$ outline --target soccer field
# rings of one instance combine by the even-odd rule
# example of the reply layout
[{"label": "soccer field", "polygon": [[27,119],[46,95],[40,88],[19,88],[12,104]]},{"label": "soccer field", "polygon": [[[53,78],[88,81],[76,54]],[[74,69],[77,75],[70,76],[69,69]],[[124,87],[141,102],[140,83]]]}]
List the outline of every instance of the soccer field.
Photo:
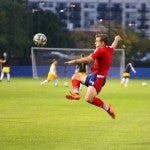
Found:
[{"label": "soccer field", "polygon": [[150,80],[146,80],[148,86],[142,87],[142,80],[131,80],[128,88],[121,87],[119,80],[108,79],[106,84],[99,96],[107,103],[111,103],[116,112],[116,119],[114,120],[103,110],[88,103],[84,100],[85,88],[81,91],[81,100],[77,101],[70,101],[65,99],[65,95],[71,90],[71,85],[65,88],[64,83],[67,79],[60,79],[59,86],[55,87],[53,83],[49,83],[44,86],[39,86],[42,79],[20,78],[12,78],[11,82],[9,83],[4,80],[0,83],[0,150],[33,150],[31,149],[39,150],[150,150]]}]

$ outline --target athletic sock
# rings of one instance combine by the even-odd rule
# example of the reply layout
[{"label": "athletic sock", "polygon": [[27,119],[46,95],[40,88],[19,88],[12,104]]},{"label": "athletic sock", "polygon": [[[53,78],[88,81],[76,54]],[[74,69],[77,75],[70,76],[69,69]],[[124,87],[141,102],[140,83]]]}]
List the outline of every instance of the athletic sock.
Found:
[{"label": "athletic sock", "polygon": [[123,84],[125,82],[125,78],[122,78],[121,80],[121,84]]},{"label": "athletic sock", "polygon": [[125,85],[126,88],[128,86],[129,78],[126,78],[125,82],[124,86]]},{"label": "athletic sock", "polygon": [[48,82],[48,80],[45,80],[39,84],[43,85]]},{"label": "athletic sock", "polygon": [[72,83],[73,91],[75,94],[79,94],[80,82],[80,81],[76,79],[72,79]]},{"label": "athletic sock", "polygon": [[108,105],[103,102],[100,98],[94,97],[92,103],[92,104],[102,108],[107,111],[108,111]]},{"label": "athletic sock", "polygon": [[57,86],[58,86],[58,83],[59,79],[55,79],[55,81],[54,85]]},{"label": "athletic sock", "polygon": [[2,71],[0,80],[3,80],[4,74]]},{"label": "athletic sock", "polygon": [[10,81],[10,75],[11,74],[7,73],[7,81]]}]

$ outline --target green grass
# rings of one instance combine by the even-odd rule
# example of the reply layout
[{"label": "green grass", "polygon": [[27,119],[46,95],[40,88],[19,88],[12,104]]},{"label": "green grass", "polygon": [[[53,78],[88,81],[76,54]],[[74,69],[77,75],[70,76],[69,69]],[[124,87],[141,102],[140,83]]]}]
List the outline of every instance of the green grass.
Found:
[{"label": "green grass", "polygon": [[131,80],[128,88],[121,87],[118,79],[116,80],[109,79],[99,96],[107,103],[111,103],[116,111],[117,116],[114,121],[104,110],[89,104],[84,100],[85,88],[81,91],[81,101],[67,101],[63,96],[70,91],[71,87],[64,87],[65,79],[60,80],[60,84],[58,87],[54,87],[53,82],[41,87],[39,83],[43,80],[39,79],[37,80],[25,78],[12,78],[11,82],[7,83],[5,78],[0,84],[0,150],[33,150],[31,149],[42,150],[150,150],[150,80],[145,81],[149,84],[145,87],[141,87],[142,80]]}]

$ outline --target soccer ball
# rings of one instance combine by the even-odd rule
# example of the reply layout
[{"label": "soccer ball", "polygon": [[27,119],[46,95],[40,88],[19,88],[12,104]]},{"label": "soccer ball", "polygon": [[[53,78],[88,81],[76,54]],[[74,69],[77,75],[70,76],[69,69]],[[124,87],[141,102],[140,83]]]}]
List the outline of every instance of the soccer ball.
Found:
[{"label": "soccer ball", "polygon": [[142,82],[142,86],[144,87],[148,84],[146,82]]},{"label": "soccer ball", "polygon": [[33,40],[34,44],[37,46],[44,46],[45,45],[47,41],[47,37],[42,33],[38,33],[34,35]]},{"label": "soccer ball", "polygon": [[64,85],[66,87],[68,87],[68,82],[65,82]]}]

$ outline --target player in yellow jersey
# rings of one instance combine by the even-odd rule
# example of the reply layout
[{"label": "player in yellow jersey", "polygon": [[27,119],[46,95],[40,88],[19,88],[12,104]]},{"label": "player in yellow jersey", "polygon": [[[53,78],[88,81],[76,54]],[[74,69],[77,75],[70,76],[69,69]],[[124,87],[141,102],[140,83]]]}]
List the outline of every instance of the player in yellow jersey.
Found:
[{"label": "player in yellow jersey", "polygon": [[10,64],[7,52],[4,52],[3,55],[3,57],[1,61],[2,65],[2,68],[0,80],[1,82],[3,80],[5,73],[7,76],[7,80],[9,83],[10,79]]},{"label": "player in yellow jersey", "polygon": [[126,87],[127,87],[130,79],[130,73],[131,71],[135,73],[136,73],[136,71],[133,66],[131,62],[127,64],[124,72],[123,71],[123,76],[121,80],[121,84],[125,85],[123,86]]},{"label": "player in yellow jersey", "polygon": [[57,68],[58,61],[55,59],[54,60],[53,58],[52,63],[50,66],[49,73],[48,71],[47,79],[41,82],[40,85],[43,85],[49,82],[50,81],[54,80],[55,78],[55,86],[58,86],[58,81]]}]

